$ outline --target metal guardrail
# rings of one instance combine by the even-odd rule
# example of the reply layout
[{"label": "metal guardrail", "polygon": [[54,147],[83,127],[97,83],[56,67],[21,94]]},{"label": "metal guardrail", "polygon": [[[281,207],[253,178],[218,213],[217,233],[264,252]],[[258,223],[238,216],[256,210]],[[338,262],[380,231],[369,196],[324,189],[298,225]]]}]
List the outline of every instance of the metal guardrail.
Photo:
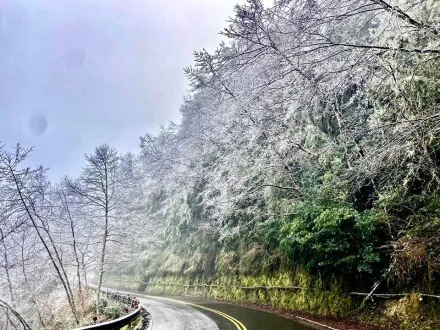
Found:
[{"label": "metal guardrail", "polygon": [[206,284],[201,283],[199,284],[189,284],[171,283],[167,282],[163,283],[159,282],[145,282],[138,280],[130,280],[114,279],[114,281],[121,282],[126,282],[137,283],[142,284],[147,286],[170,286],[191,287],[195,287],[218,288],[234,288],[247,290],[258,289],[263,289],[270,290],[268,289],[290,290],[301,290],[304,288],[297,286],[244,286],[228,285]]},{"label": "metal guardrail", "polygon": [[92,325],[75,329],[73,330],[119,330],[124,327],[128,325],[129,326],[137,319],[141,316],[142,307],[139,302],[136,298],[129,295],[123,295],[116,292],[104,291],[100,291],[108,298],[116,300],[124,304],[133,309],[132,311],[125,315],[115,320],[110,321]]},{"label": "metal guardrail", "polygon": [[[176,286],[189,288],[192,287],[219,288],[233,288],[247,290],[267,290],[271,289],[284,290],[303,290],[303,287],[293,286],[239,286],[233,285],[225,286],[227,285],[207,284],[202,283],[196,284],[165,283],[157,282],[144,282],[140,280],[133,280],[115,279],[113,280],[119,282],[123,282],[138,283],[144,285],[148,288],[150,286]],[[351,292],[347,295],[358,296],[363,296],[373,298],[371,297],[386,299],[397,299],[415,294],[423,298],[431,298],[440,299],[440,295],[413,292],[407,293],[383,293],[377,294],[373,293]]]}]

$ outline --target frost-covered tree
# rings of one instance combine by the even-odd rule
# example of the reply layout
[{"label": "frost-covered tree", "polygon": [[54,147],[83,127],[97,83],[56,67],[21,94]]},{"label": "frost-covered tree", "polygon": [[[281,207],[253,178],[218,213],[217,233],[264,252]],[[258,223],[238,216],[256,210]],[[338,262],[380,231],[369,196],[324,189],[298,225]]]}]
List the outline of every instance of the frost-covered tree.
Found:
[{"label": "frost-covered tree", "polygon": [[[419,191],[432,192],[438,184],[437,141],[439,120],[437,108],[438,76],[434,68],[438,63],[439,46],[438,41],[439,9],[435,2],[355,0],[275,1],[273,7],[265,7],[259,0],[251,0],[237,7],[223,34],[227,39],[212,54],[205,50],[195,52],[195,65],[184,69],[193,89],[181,107],[182,123],[166,126],[158,136],[147,135],[141,139],[141,159],[151,180],[150,184],[164,199],[162,210],[167,214],[168,237],[183,236],[190,240],[188,232],[211,233],[211,238],[223,242],[238,239],[274,217],[284,222],[293,217],[291,207],[314,196],[318,187],[332,186],[337,200],[346,199],[362,212],[368,210],[395,187],[402,187],[406,194],[412,194],[417,185]],[[387,241],[398,240],[406,235],[402,220],[391,217]]]},{"label": "frost-covered tree", "polygon": [[[124,203],[128,202],[128,187],[130,183],[127,169],[122,166],[121,162],[121,158],[115,149],[106,144],[103,144],[95,149],[94,154],[85,154],[86,163],[82,175],[76,180],[65,178],[64,184],[69,193],[78,197],[86,208],[90,208],[94,218],[90,218],[92,225],[89,230],[94,231],[94,237],[99,237],[100,247],[99,255],[96,261],[98,266],[98,280],[97,301],[100,301],[100,291],[103,281],[104,273],[117,265],[109,263],[107,258],[110,250],[119,243],[119,239],[122,234],[121,229],[124,225],[117,216],[118,212]],[[96,305],[99,313],[99,304]],[[119,259],[118,263],[123,262]]]}]

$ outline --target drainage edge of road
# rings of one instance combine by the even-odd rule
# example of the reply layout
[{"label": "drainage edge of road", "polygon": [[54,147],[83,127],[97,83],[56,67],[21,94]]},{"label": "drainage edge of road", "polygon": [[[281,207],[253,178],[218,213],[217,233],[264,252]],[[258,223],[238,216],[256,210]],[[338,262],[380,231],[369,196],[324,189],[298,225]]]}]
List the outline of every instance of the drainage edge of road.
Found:
[{"label": "drainage edge of road", "polygon": [[304,321],[308,323],[314,324],[327,329],[334,330],[339,330],[339,329],[323,324],[306,318],[298,316],[296,316],[294,317],[300,320]]},{"label": "drainage edge of road", "polygon": [[143,330],[152,330],[153,326],[153,317],[151,313],[150,314],[150,318],[149,322],[150,321],[146,329]]}]

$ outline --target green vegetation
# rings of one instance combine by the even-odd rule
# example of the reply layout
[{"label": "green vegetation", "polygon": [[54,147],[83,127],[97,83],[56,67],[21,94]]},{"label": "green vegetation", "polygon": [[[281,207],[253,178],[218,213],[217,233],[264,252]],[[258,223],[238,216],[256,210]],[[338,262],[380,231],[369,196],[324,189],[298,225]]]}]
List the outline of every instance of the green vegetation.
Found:
[{"label": "green vegetation", "polygon": [[[122,304],[118,302],[102,297],[101,296],[99,305],[99,309],[103,315],[104,315],[110,320],[119,318],[120,316],[124,314],[124,309]],[[98,306],[96,306],[96,301],[94,301],[95,309],[98,310]]]}]

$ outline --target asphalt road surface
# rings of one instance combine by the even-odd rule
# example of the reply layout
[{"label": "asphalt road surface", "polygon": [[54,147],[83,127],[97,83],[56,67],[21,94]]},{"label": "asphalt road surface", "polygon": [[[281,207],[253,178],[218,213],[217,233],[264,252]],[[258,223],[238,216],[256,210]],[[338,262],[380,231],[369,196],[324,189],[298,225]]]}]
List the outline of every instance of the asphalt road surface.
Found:
[{"label": "asphalt road surface", "polygon": [[198,310],[189,305],[156,299],[151,299],[140,296],[138,298],[143,306],[146,308],[151,315],[152,319],[152,330],[194,330],[198,329],[215,330],[219,330],[217,325],[214,320],[213,320]]},{"label": "asphalt road surface", "polygon": [[271,313],[221,302],[197,298],[179,297],[159,297],[127,292],[136,296],[151,315],[152,319],[152,330],[312,330],[310,327],[286,318]]}]

